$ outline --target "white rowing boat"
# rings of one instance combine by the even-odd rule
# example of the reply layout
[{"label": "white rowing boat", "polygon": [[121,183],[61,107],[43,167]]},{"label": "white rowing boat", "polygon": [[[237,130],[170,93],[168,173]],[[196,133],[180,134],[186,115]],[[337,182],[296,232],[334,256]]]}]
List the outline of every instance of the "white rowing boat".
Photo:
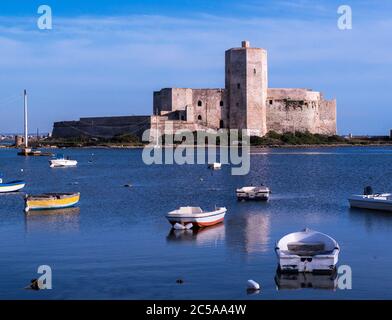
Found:
[{"label": "white rowing boat", "polygon": [[211,226],[223,222],[227,209],[224,207],[219,207],[212,211],[204,211],[199,207],[192,207],[188,206],[186,207],[180,207],[179,209],[169,212],[166,216],[169,222],[178,229],[182,226],[186,229]]},{"label": "white rowing boat", "polygon": [[308,272],[331,273],[333,272],[338,261],[338,255],[340,251],[338,243],[331,237],[323,233],[308,229],[305,230],[288,234],[279,240],[276,245],[275,251],[278,259],[279,269],[282,272]]}]

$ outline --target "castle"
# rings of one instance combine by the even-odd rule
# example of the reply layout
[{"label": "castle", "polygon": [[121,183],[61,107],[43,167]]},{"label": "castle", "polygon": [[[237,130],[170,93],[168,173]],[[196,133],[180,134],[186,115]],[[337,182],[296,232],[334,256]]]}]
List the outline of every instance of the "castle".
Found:
[{"label": "castle", "polygon": [[78,121],[70,121],[54,122],[53,137],[67,138],[71,137],[86,136],[109,138],[120,134],[133,134],[140,137],[145,129],[152,128],[151,135],[155,140],[154,133],[167,134],[187,129],[193,131],[211,129],[246,129],[249,135],[262,136],[271,130],[279,133],[299,131],[329,135],[336,135],[336,100],[325,100],[320,92],[299,88],[268,88],[268,74],[267,53],[265,49],[250,47],[249,41],[243,41],[241,47],[230,49],[225,52],[225,88],[209,89],[174,88],[165,88],[153,93],[153,116],[138,116],[83,118]]},{"label": "castle", "polygon": [[246,129],[249,135],[262,136],[269,131],[274,131],[278,133],[300,131],[329,135],[336,135],[336,100],[325,100],[320,92],[297,88],[268,88],[268,74],[267,53],[265,49],[250,47],[249,41],[243,41],[241,47],[229,49],[225,53],[225,89],[211,89],[167,88],[154,92],[153,105],[152,127],[157,128],[162,132],[168,133],[164,128],[173,127],[174,131],[183,129],[196,130],[225,128],[232,129]]}]

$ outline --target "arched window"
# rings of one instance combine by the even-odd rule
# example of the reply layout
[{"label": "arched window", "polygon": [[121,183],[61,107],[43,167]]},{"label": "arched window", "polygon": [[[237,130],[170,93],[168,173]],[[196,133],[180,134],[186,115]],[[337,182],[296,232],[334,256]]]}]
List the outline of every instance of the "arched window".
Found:
[{"label": "arched window", "polygon": [[200,115],[198,115],[198,120],[201,121],[202,120],[202,116]]},{"label": "arched window", "polygon": [[224,105],[224,103],[221,99],[220,104],[220,106],[223,107]]},{"label": "arched window", "polygon": [[219,123],[220,128],[224,128],[224,121],[222,120],[220,120],[220,125]]},{"label": "arched window", "polygon": [[198,106],[202,106],[202,101],[200,99],[198,102]]}]

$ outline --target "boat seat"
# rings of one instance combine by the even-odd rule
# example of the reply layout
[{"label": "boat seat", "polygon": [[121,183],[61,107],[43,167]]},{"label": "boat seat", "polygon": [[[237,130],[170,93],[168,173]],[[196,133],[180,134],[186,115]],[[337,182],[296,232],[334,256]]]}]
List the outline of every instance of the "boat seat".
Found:
[{"label": "boat seat", "polygon": [[325,248],[325,244],[321,242],[292,242],[287,244],[288,252],[288,253],[293,254],[295,254],[301,256],[310,256],[320,254],[325,254],[331,251],[326,251]]}]

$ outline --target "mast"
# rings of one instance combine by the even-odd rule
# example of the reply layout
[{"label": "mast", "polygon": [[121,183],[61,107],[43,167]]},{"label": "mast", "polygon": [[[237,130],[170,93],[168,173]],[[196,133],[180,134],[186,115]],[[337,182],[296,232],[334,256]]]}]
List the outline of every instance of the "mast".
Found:
[{"label": "mast", "polygon": [[27,93],[25,89],[24,92],[24,132],[25,144],[25,148],[28,148],[28,129],[27,120],[28,122],[27,115],[28,117],[27,108]]}]

